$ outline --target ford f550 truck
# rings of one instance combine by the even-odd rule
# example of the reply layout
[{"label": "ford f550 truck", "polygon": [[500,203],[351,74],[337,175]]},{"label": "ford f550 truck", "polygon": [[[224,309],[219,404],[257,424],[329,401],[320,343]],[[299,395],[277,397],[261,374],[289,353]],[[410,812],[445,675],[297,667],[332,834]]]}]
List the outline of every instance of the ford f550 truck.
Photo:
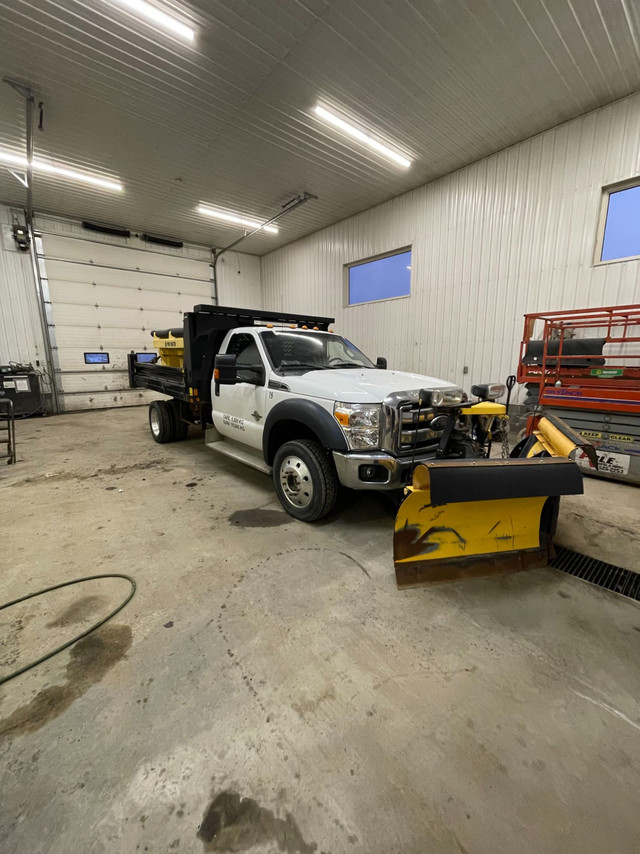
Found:
[{"label": "ford f550 truck", "polygon": [[[141,354],[130,353],[128,366],[130,386],[158,391],[171,399],[153,401],[149,408],[149,424],[154,441],[161,443],[186,438],[189,423],[202,427],[208,448],[273,475],[274,487],[285,510],[298,519],[311,522],[327,515],[334,505],[339,484],[354,489],[399,490],[409,483],[416,465],[441,457],[486,457],[486,436],[446,435],[446,455],[442,439],[448,422],[443,413],[467,400],[462,390],[448,381],[420,374],[388,370],[384,357],[374,363],[350,341],[331,330],[332,318],[203,305],[184,315],[184,327],[152,332],[159,354],[150,362],[141,360]],[[483,386],[482,398],[497,397],[505,388]]]}]

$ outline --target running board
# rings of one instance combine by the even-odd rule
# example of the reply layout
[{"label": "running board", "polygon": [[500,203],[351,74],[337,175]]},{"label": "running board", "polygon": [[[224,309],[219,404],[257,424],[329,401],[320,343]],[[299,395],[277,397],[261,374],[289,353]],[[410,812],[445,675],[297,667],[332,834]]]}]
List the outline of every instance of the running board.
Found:
[{"label": "running board", "polygon": [[221,438],[211,442],[206,442],[207,447],[221,454],[250,466],[266,474],[272,474],[272,468],[265,463],[258,451],[252,451],[225,438]]}]

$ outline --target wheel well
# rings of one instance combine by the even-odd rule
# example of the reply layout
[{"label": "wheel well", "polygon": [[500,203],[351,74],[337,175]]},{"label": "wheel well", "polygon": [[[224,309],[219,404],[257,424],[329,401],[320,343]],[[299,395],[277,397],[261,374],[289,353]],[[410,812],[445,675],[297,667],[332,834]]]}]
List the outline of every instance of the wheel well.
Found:
[{"label": "wheel well", "polygon": [[267,463],[272,465],[277,449],[287,442],[299,439],[309,439],[322,445],[317,435],[312,429],[302,422],[293,420],[283,420],[275,424],[272,428],[269,436],[268,447],[267,451],[268,455]]}]

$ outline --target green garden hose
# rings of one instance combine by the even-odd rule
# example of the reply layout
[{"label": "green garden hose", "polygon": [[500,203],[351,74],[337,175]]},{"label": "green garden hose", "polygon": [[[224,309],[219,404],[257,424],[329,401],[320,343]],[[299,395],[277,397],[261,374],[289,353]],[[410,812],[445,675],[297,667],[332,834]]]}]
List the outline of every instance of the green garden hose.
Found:
[{"label": "green garden hose", "polygon": [[136,590],[136,584],[133,578],[124,574],[111,573],[88,576],[54,585],[16,599],[0,606],[0,611],[17,604],[64,587],[98,579],[115,578],[122,578],[130,583],[131,589],[125,600],[106,616],[85,631],[34,661],[13,672],[6,676],[0,676],[0,685],[5,683],[35,667],[43,663],[88,635],[103,625],[121,611],[131,600]]}]

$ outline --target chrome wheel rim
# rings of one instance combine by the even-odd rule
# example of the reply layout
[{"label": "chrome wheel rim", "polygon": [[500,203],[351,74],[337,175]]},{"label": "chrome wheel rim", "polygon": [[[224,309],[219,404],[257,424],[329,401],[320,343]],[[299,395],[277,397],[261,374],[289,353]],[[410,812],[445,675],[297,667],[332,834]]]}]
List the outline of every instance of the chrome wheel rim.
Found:
[{"label": "chrome wheel rim", "polygon": [[154,436],[159,436],[160,432],[160,424],[158,414],[155,409],[150,411],[150,424],[151,430]]},{"label": "chrome wheel rim", "polygon": [[283,460],[280,467],[279,478],[283,492],[288,502],[298,508],[306,508],[313,498],[313,486],[310,472],[305,462],[296,455],[288,455]]}]

